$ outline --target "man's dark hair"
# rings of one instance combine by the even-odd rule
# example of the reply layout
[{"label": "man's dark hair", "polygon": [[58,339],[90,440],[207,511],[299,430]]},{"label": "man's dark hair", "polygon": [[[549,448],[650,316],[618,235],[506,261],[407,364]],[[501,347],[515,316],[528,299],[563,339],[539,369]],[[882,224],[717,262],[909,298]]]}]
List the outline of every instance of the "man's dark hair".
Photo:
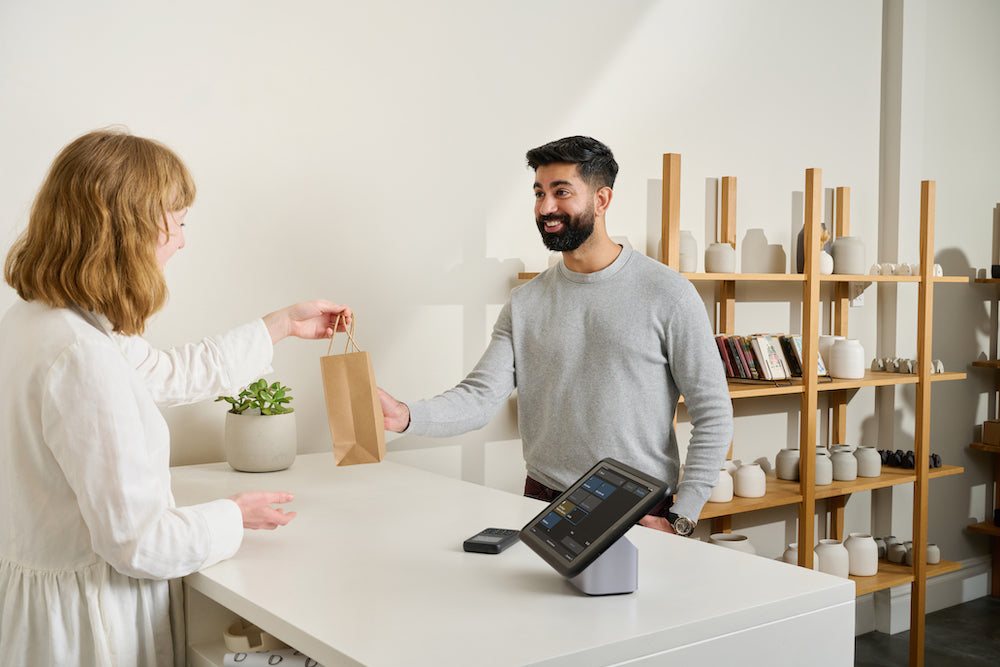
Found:
[{"label": "man's dark hair", "polygon": [[553,141],[528,151],[526,155],[528,166],[537,171],[538,167],[558,163],[567,163],[576,164],[581,178],[595,191],[604,186],[612,188],[619,168],[610,149],[600,141],[587,136],[573,136]]}]

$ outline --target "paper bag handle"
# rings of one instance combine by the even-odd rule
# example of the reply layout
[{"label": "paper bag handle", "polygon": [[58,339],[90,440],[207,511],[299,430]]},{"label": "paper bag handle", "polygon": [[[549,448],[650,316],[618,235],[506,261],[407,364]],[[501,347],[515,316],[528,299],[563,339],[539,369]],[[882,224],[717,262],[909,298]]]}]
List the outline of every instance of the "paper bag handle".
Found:
[{"label": "paper bag handle", "polygon": [[[350,346],[353,345],[355,351],[360,351],[360,350],[353,337],[356,318],[353,318],[351,322],[350,329],[346,331],[348,337],[348,341],[345,345],[345,354],[347,353]],[[333,341],[342,320],[342,319],[346,322],[346,318],[342,314],[338,314],[335,322],[333,335],[331,335],[330,344],[328,350],[328,357],[332,351]]]}]

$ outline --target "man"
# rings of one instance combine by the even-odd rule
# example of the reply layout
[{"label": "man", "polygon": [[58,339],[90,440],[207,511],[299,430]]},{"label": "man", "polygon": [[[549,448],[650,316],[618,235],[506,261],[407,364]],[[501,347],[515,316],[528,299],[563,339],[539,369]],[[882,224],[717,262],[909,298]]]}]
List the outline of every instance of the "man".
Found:
[{"label": "man", "polygon": [[[562,261],[512,292],[495,325],[490,344],[474,370],[459,385],[434,398],[405,405],[379,390],[387,429],[419,435],[452,436],[484,426],[517,388],[519,424],[527,470],[525,495],[551,501],[601,458],[612,457],[671,483],[677,491],[672,507],[669,500],[639,522],[667,532],[689,535],[715,483],[732,435],[732,408],[723,369],[704,305],[692,284],[668,267],[611,241],[605,223],[618,166],[609,148],[593,138],[575,136],[552,142],[527,152],[527,165],[534,169],[535,218],[542,240],[549,249],[562,252]],[[693,427],[685,464],[684,478],[678,486],[679,456],[672,417],[683,394]]]}]

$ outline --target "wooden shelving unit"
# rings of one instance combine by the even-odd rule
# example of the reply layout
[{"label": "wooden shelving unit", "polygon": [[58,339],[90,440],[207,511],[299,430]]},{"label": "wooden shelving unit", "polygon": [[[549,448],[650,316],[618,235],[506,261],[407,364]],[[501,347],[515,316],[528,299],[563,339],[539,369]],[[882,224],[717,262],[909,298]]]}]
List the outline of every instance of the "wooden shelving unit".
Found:
[{"label": "wooden shelving unit", "polygon": [[[992,517],[987,517],[987,521],[972,524],[967,527],[969,531],[988,535],[992,537],[992,553],[991,596],[1000,597],[1000,527],[995,526],[991,521]],[[1000,508],[1000,456],[993,456],[994,474],[994,509]],[[988,444],[981,442],[976,442],[969,444],[971,449],[1000,455],[1000,446]],[[1000,359],[972,361],[972,367],[1000,370]],[[1000,285],[1000,279],[989,279],[983,278],[974,280],[976,284]],[[996,384],[1000,387],[1000,377]],[[991,320],[995,321],[995,314]]]},{"label": "wooden shelving unit", "polygon": [[[934,181],[921,183],[920,274],[909,276],[843,275],[820,275],[819,263],[822,199],[822,171],[808,168],[805,173],[804,273],[800,274],[732,274],[698,273],[685,274],[690,280],[715,282],[716,334],[735,334],[736,285],[742,283],[798,283],[802,285],[803,377],[784,383],[748,383],[731,381],[729,387],[732,399],[788,395],[800,397],[800,469],[798,482],[782,481],[769,474],[764,498],[736,498],[730,503],[707,503],[700,519],[711,519],[715,531],[729,531],[733,515],[784,506],[797,507],[799,545],[816,545],[814,518],[818,501],[824,501],[831,514],[831,538],[844,539],[844,507],[850,494],[907,483],[913,483],[913,566],[882,562],[875,577],[853,577],[858,595],[901,585],[911,584],[910,665],[923,665],[925,590],[927,578],[960,569],[960,564],[946,561],[931,566],[926,563],[927,496],[930,479],[963,473],[961,466],[907,470],[884,467],[880,477],[815,486],[818,397],[824,394],[829,405],[831,442],[846,442],[847,404],[860,388],[912,384],[917,386],[914,450],[916,461],[927,461],[930,453],[930,384],[934,382],[966,379],[966,374],[954,372],[935,374],[931,372],[933,288],[936,283],[967,283],[969,278],[934,276]],[[832,334],[846,336],[850,283],[916,283],[918,288],[918,371],[912,375],[869,371],[861,380],[831,380],[816,374],[822,285],[832,292]],[[675,269],[679,264],[680,211],[680,154],[663,155],[662,261]],[[736,178],[721,178],[720,235],[716,241],[736,245]],[[835,237],[849,235],[850,188],[836,188]],[[813,567],[813,549],[799,548],[799,566]]]}]

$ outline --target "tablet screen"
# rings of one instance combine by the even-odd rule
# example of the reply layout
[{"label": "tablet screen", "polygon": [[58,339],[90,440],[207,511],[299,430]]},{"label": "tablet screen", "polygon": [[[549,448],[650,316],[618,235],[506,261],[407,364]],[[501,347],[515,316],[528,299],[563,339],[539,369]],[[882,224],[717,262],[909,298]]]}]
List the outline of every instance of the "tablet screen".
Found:
[{"label": "tablet screen", "polygon": [[564,576],[572,577],[584,569],[667,495],[669,490],[665,483],[612,459],[603,459],[559,496],[520,531],[520,539],[524,542]]}]

